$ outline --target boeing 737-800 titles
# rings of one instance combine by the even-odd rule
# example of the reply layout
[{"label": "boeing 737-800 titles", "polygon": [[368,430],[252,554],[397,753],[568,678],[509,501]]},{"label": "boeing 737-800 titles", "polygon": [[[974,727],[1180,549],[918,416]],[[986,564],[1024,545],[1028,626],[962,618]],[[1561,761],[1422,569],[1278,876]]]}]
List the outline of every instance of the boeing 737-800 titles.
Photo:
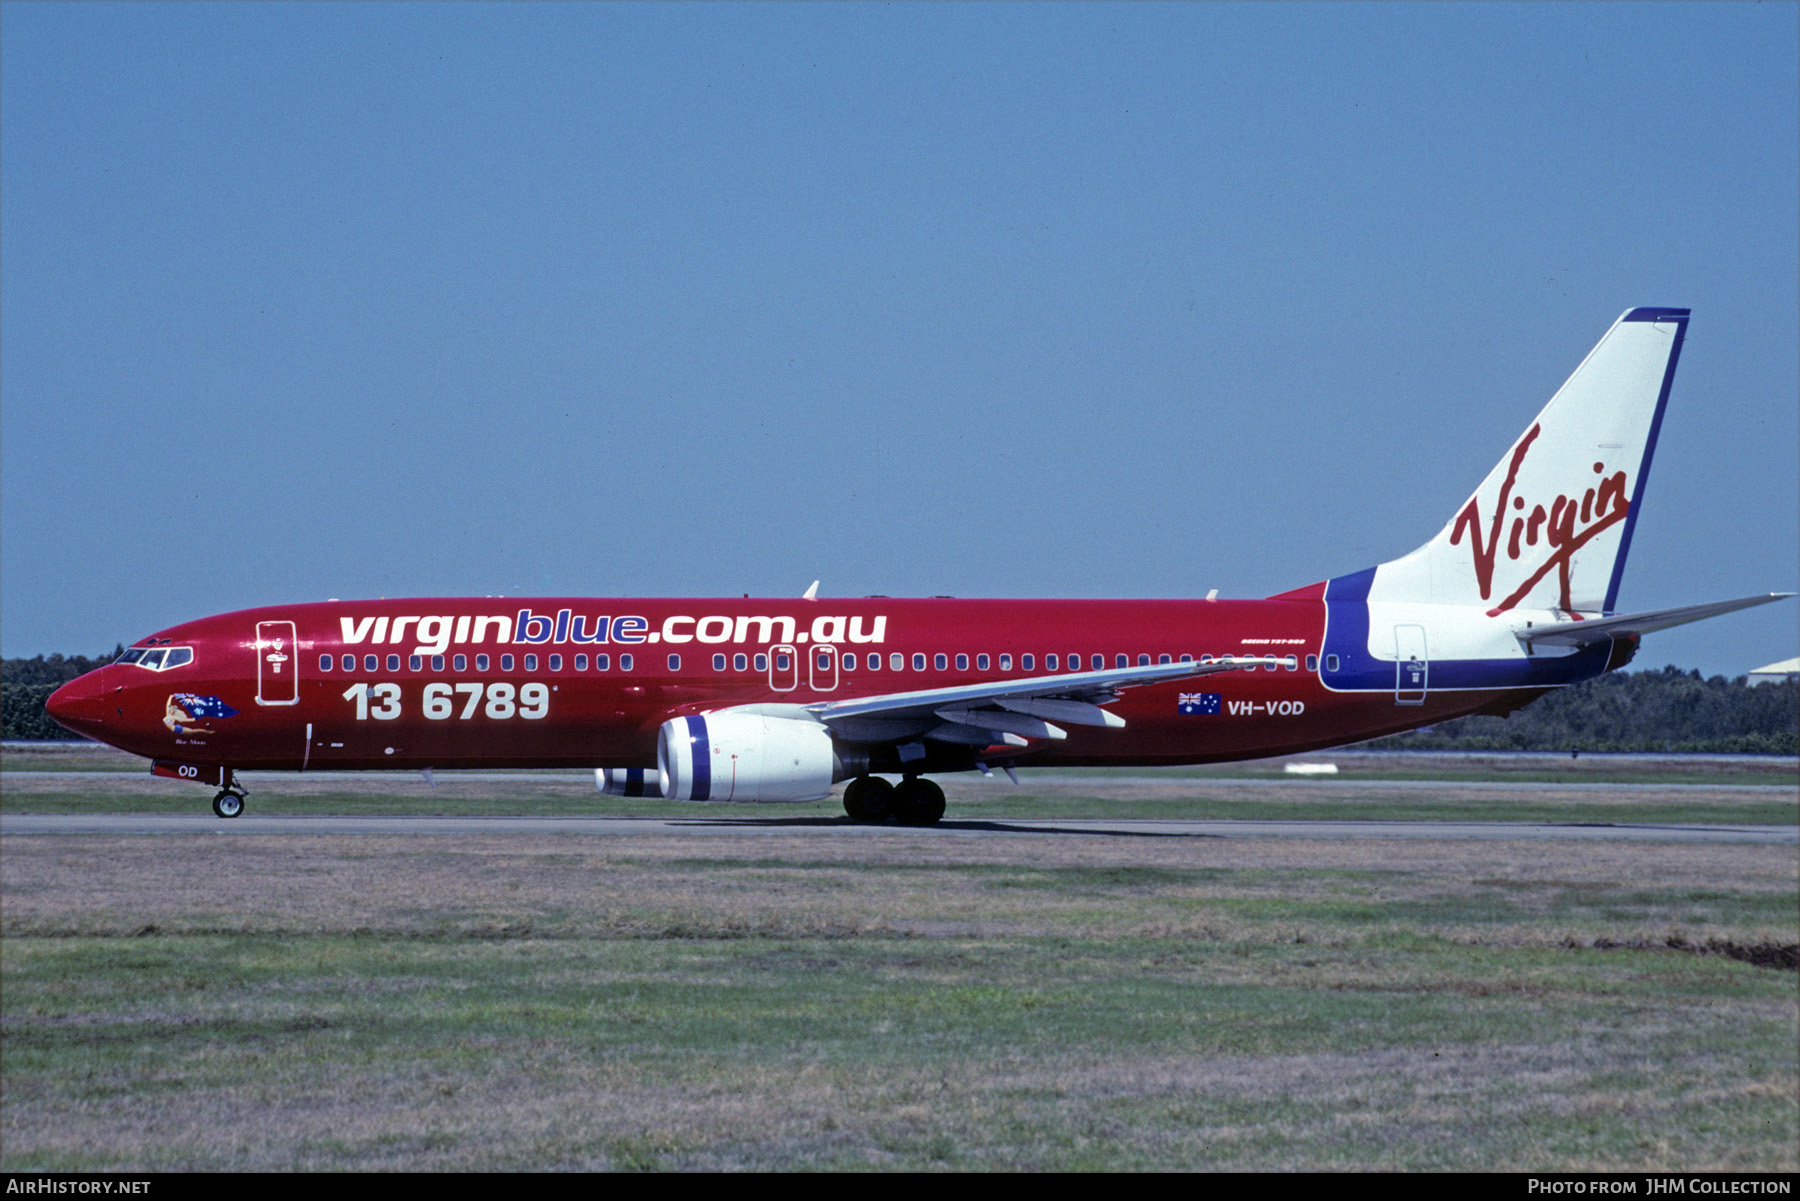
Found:
[{"label": "boeing 737-800 titles", "polygon": [[190,621],[139,640],[113,663],[60,688],[47,708],[67,728],[151,759],[154,774],[215,786],[214,811],[236,817],[245,797],[239,771],[592,767],[603,792],[701,801],[790,802],[823,799],[839,781],[850,818],[931,824],[944,813],[943,793],[928,775],[994,767],[1193,764],[1285,754],[1359,741],[1473,713],[1508,714],[1543,694],[1629,663],[1645,633],[1792,595],[1775,594],[1620,616],[1614,606],[1689,316],[1688,309],[1641,308],[1624,313],[1434,539],[1395,561],[1260,600],[1152,600],[752,599],[418,599],[287,604]]}]

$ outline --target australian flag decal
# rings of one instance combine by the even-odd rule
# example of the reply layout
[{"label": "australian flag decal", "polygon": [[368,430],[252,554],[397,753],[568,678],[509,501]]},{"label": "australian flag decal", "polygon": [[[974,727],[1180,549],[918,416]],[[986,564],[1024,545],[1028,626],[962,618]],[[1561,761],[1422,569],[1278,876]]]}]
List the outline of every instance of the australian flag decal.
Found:
[{"label": "australian flag decal", "polygon": [[1183,715],[1216,715],[1220,713],[1222,694],[1212,693],[1180,693],[1178,697],[1178,712]]},{"label": "australian flag decal", "polygon": [[200,696],[193,694],[175,694],[172,698],[194,719],[210,718],[221,719],[237,715],[238,711],[231,707],[217,696]]}]

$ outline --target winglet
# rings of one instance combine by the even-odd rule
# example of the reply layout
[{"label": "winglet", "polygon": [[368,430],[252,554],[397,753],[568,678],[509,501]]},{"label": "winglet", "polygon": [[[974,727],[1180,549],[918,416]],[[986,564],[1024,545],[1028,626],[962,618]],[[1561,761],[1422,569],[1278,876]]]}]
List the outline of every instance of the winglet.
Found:
[{"label": "winglet", "polygon": [[817,592],[820,582],[819,580],[815,580],[805,592],[802,599],[809,601],[816,601],[817,597]]}]

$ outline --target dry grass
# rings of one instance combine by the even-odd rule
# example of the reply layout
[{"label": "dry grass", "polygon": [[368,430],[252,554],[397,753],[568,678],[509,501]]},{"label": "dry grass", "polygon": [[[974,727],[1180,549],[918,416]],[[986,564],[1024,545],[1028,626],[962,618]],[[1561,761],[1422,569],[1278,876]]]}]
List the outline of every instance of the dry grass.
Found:
[{"label": "dry grass", "polygon": [[0,1167],[180,1168],[1461,1168],[1794,1169],[1800,1132],[1800,1005],[1794,975],[1671,950],[1594,950],[1610,943],[1796,940],[1800,869],[1792,848],[1734,845],[888,837],[817,834],[624,838],[316,836],[9,837],[0,844]]}]

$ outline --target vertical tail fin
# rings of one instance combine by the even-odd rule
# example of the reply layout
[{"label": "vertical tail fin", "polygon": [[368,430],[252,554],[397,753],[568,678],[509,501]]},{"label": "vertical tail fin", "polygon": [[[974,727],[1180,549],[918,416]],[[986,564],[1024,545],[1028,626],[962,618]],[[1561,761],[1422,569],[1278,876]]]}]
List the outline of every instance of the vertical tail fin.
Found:
[{"label": "vertical tail fin", "polygon": [[1369,598],[1480,605],[1495,614],[1518,608],[1597,612],[1613,610],[1669,391],[1689,319],[1688,309],[1636,308],[1620,317],[1445,527],[1423,547],[1376,570]]}]

